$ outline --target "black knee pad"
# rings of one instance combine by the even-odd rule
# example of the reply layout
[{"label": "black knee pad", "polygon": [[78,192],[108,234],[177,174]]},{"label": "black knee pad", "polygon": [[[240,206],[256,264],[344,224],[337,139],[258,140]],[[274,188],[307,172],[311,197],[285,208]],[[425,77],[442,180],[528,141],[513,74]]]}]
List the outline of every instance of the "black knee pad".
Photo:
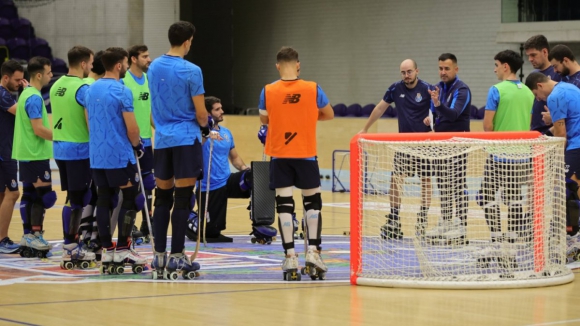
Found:
[{"label": "black knee pad", "polygon": [[193,193],[193,186],[190,186],[186,187],[176,187],[175,190],[175,209],[179,209],[192,210],[193,207],[191,206]]},{"label": "black knee pad", "polygon": [[137,186],[133,186],[121,189],[121,191],[123,195],[123,201],[121,207],[127,210],[132,210],[139,211],[138,206],[137,199],[138,195],[139,195]]},{"label": "black knee pad", "polygon": [[322,201],[320,192],[315,194],[310,196],[305,196],[303,197],[303,201],[304,207],[306,211],[311,210],[321,210],[322,206]]},{"label": "black knee pad", "polygon": [[163,206],[167,206],[169,210],[171,210],[173,206],[174,202],[173,197],[174,188],[168,189],[164,189],[156,188],[155,191],[155,197],[154,206],[156,207]]},{"label": "black knee pad", "polygon": [[77,208],[81,208],[87,205],[82,205],[84,204],[84,200],[83,200],[86,193],[86,191],[82,190],[78,191],[68,191],[68,200],[70,201],[71,207]]},{"label": "black knee pad", "polygon": [[276,199],[276,210],[278,214],[283,213],[285,213],[294,214],[295,204],[293,197],[286,197],[276,196],[275,201]]}]

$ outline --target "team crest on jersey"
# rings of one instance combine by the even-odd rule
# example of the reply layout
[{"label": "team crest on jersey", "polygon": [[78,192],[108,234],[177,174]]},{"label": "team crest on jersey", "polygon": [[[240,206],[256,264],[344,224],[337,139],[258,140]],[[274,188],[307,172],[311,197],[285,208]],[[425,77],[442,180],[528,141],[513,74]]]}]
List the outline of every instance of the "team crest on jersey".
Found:
[{"label": "team crest on jersey", "polygon": [[419,102],[423,99],[421,94],[419,93],[418,92],[415,98],[415,101],[418,102]]},{"label": "team crest on jersey", "polygon": [[139,182],[140,180],[139,174],[137,172],[135,175],[135,182]]},{"label": "team crest on jersey", "polygon": [[44,179],[46,180],[50,180],[50,175],[48,171],[45,171],[44,175]]},{"label": "team crest on jersey", "polygon": [[17,184],[16,180],[12,179],[11,183],[11,187],[14,188],[18,187],[17,186]]}]

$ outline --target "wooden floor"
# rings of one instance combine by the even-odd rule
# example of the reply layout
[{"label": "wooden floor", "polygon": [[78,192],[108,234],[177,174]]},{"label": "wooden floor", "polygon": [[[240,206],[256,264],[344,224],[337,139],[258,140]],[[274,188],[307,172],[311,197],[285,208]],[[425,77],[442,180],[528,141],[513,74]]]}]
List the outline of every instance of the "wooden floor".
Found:
[{"label": "wooden floor", "polygon": [[[0,286],[0,325],[111,325],[115,324],[142,325],[243,325],[257,324],[278,325],[546,325],[569,325],[580,324],[580,278],[566,285],[545,288],[506,290],[425,290],[380,288],[353,286],[346,282],[256,284],[206,283],[196,280],[185,283],[157,282],[140,283],[130,282],[119,276],[118,281],[77,284],[17,284]],[[228,215],[228,234],[247,234],[249,227],[244,200],[231,200]],[[323,234],[339,234],[348,229],[349,217],[346,209],[325,206]],[[60,239],[60,209],[48,210],[45,227],[48,239]],[[348,201],[348,194],[324,192],[322,200],[326,203]],[[10,228],[10,237],[20,239],[21,225],[17,210]]]}]

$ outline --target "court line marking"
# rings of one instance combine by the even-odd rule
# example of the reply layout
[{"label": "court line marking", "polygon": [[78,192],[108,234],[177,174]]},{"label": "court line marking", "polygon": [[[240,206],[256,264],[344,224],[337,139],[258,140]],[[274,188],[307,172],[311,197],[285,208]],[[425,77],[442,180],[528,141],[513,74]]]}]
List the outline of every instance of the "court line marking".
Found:
[{"label": "court line marking", "polygon": [[38,324],[34,324],[18,321],[10,319],[8,319],[0,317],[0,321],[4,321],[16,324],[22,325],[39,326]]},{"label": "court line marking", "polygon": [[[245,293],[269,291],[292,290],[311,289],[311,286],[297,286],[293,287],[280,287],[259,289],[214,291],[210,292],[188,293],[158,295],[136,296],[128,297],[106,298],[75,300],[66,300],[47,302],[29,302],[9,304],[0,304],[0,307],[29,306],[34,305],[63,304],[71,303],[90,302],[117,300],[126,300],[147,299],[156,298],[179,297],[189,296],[208,295],[239,293]],[[346,284],[321,285],[317,287],[340,287],[351,286],[347,281]],[[286,285],[291,282],[285,281]],[[33,324],[25,324],[29,326]]]},{"label": "court line marking", "polygon": [[528,326],[543,326],[554,325],[565,324],[573,322],[580,322],[580,319],[572,319],[568,320],[558,321],[554,322],[540,323],[525,325]]}]

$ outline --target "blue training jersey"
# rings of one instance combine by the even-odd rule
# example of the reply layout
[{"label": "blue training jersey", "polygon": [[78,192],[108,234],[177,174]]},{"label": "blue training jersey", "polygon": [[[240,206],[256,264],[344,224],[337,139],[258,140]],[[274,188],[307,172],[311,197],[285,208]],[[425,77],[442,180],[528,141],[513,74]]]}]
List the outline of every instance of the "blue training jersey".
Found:
[{"label": "blue training jersey", "polygon": [[566,151],[570,150],[580,148],[580,89],[575,86],[568,83],[561,83],[556,84],[553,90],[547,99],[548,109],[549,107],[552,119],[555,122],[564,118],[565,120],[567,144]]},{"label": "blue training jersey", "polygon": [[[53,141],[53,154],[55,159],[64,160],[74,160],[89,159],[89,143],[79,143],[63,141]],[[89,85],[83,85],[77,91],[75,98],[78,104],[86,108],[85,99],[86,95]]]},{"label": "blue training jersey", "polygon": [[[165,54],[152,62],[148,71],[148,75],[151,98],[151,106],[153,118],[155,125],[155,140],[157,149],[194,144],[195,139],[201,142],[201,134],[195,113],[196,109],[191,98],[205,93],[203,85],[203,76],[200,68],[192,63],[187,61],[180,57],[170,56]],[[205,108],[198,108],[204,111]]]},{"label": "blue training jersey", "polygon": [[426,132],[430,131],[430,127],[425,125],[423,121],[429,114],[431,103],[431,97],[428,91],[433,87],[431,85],[419,79],[417,85],[410,90],[403,81],[396,82],[389,87],[384,96],[383,100],[388,103],[395,103],[398,117],[398,125],[400,133],[417,132]]},{"label": "blue training jersey", "polygon": [[[210,190],[215,190],[225,186],[230,175],[231,174],[229,162],[229,154],[231,149],[235,148],[233,136],[230,130],[220,125],[218,132],[223,139],[220,141],[214,140],[213,148],[211,158]],[[207,140],[203,146],[203,163],[204,161],[203,170],[203,180],[201,180],[201,191],[207,191],[207,176],[210,152],[210,145],[211,140]]]},{"label": "blue training jersey", "polygon": [[133,112],[133,99],[131,91],[116,80],[111,78],[101,78],[93,83],[87,91],[85,101],[89,119],[89,136],[90,162],[91,168],[104,169],[110,169],[125,168],[130,163],[135,164],[136,162],[131,143],[127,136],[127,128],[123,116],[123,112]]},{"label": "blue training jersey", "polygon": [[[535,98],[531,113],[532,114],[531,123],[531,130],[538,131],[544,134],[550,127],[543,122],[542,117],[542,112],[547,112],[543,109],[547,102],[538,100]],[[554,70],[553,66],[549,66],[546,70],[538,70],[536,71],[550,77],[550,78],[558,83],[561,79],[561,75]]]},{"label": "blue training jersey", "polygon": [[17,103],[15,96],[2,86],[0,84],[0,159],[4,161],[13,160],[11,159],[13,144],[13,140],[15,121],[15,115],[7,111]]}]

